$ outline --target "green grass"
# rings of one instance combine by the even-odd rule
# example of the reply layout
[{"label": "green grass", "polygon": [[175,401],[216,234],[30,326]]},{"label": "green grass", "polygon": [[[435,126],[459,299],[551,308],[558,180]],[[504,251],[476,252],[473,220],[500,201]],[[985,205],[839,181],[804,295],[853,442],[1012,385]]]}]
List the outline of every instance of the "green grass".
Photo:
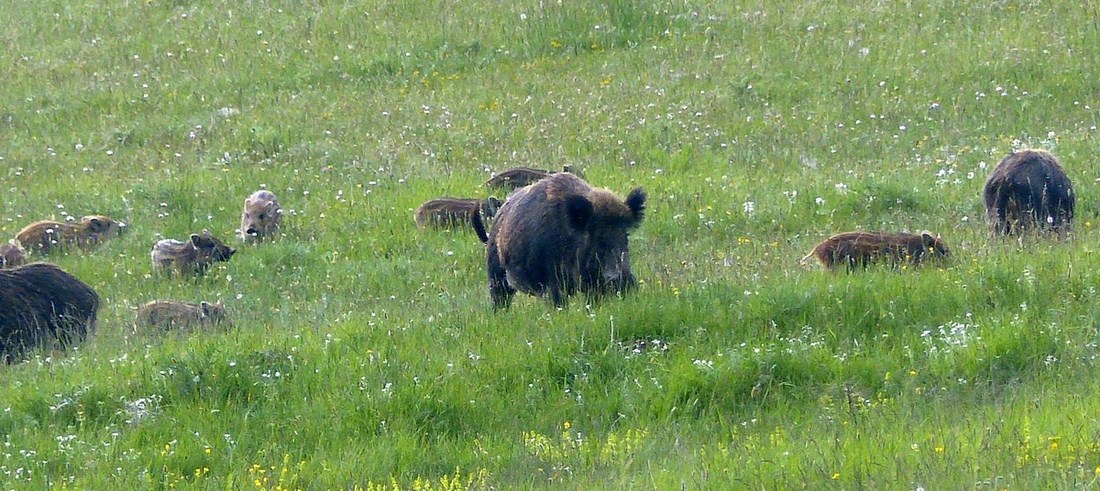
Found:
[{"label": "green grass", "polygon": [[[11,236],[32,220],[101,213],[127,221],[128,233],[92,252],[49,258],[93,286],[103,298],[97,335],[69,353],[33,353],[28,361],[0,368],[0,483],[2,488],[143,489],[419,489],[621,489],[793,489],[1090,488],[1100,481],[1100,423],[1096,422],[1100,301],[1100,221],[1095,58],[1100,60],[1100,15],[1093,6],[1062,2],[923,3],[650,1],[642,2],[190,2],[32,2],[0,4],[5,51],[0,57],[0,235]],[[418,204],[436,196],[485,196],[489,172],[519,165],[558,169],[563,163],[582,168],[589,182],[623,193],[642,185],[650,195],[645,223],[631,236],[632,258],[641,287],[624,298],[559,309],[522,295],[508,312],[491,311],[482,247],[469,232],[417,231],[411,215]],[[985,176],[1005,154],[1022,147],[1045,147],[1060,157],[1079,195],[1077,229],[1066,242],[989,240],[980,195]],[[940,233],[954,254],[947,268],[835,275],[797,261],[828,234],[854,229]],[[158,237],[182,238],[205,227],[240,248],[237,256],[196,280],[153,276],[148,251]],[[156,334],[133,329],[133,307],[156,298],[224,301],[234,324],[205,332]],[[283,235],[271,244],[241,245],[234,235],[244,197],[262,185],[278,194],[287,215]]]}]

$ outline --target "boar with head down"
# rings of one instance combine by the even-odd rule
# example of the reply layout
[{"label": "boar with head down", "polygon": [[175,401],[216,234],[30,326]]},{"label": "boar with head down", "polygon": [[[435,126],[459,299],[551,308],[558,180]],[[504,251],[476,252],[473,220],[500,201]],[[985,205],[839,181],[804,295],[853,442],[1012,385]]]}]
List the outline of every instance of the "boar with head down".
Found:
[{"label": "boar with head down", "polygon": [[151,256],[154,272],[160,271],[169,272],[174,270],[182,274],[203,275],[215,261],[228,261],[236,251],[225,244],[207,230],[203,230],[201,234],[191,234],[188,241],[181,241],[173,239],[164,239],[155,243],[151,252]]},{"label": "boar with head down", "polygon": [[194,303],[170,300],[155,300],[145,304],[138,308],[135,319],[135,331],[139,329],[168,331],[178,329],[188,330],[209,327],[226,322],[225,309],[220,302],[216,303],[210,303],[203,301],[198,304]]},{"label": "boar with head down", "polygon": [[258,190],[245,200],[239,231],[240,237],[246,242],[252,242],[261,241],[273,237],[278,230],[282,219],[282,210],[274,193],[266,190]]},{"label": "boar with head down", "polygon": [[25,227],[17,233],[16,240],[25,248],[37,254],[47,254],[55,251],[68,249],[74,246],[82,250],[90,250],[103,241],[119,236],[126,225],[104,215],[90,215],[82,218],[80,222],[66,223],[48,220],[35,222]]},{"label": "boar with head down", "polygon": [[100,304],[100,297],[89,285],[54,265],[46,263],[32,263],[17,268],[0,270],[0,362],[11,362],[21,358],[25,351],[40,347],[57,347],[64,348],[83,340],[96,330],[97,311]]},{"label": "boar with head down", "polygon": [[906,265],[916,267],[932,261],[943,263],[950,255],[950,250],[940,237],[924,230],[919,234],[853,231],[836,234],[831,236],[819,244],[809,253],[800,260],[804,263],[814,256],[828,269],[835,270],[845,266],[849,272],[864,269],[873,264],[885,264],[895,267]]},{"label": "boar with head down", "polygon": [[1048,152],[1041,150],[1021,150],[1003,158],[989,176],[982,191],[990,228],[995,236],[1031,233],[1042,234],[1052,232],[1064,237],[1071,226],[1075,210],[1075,194],[1070,180],[1056,158]]},{"label": "boar with head down", "polygon": [[557,173],[512,193],[498,212],[488,236],[487,259],[489,291],[496,308],[507,308],[517,290],[550,299],[556,306],[563,306],[569,296],[579,291],[593,296],[624,291],[634,286],[627,235],[642,222],[646,195],[640,187],[631,191],[624,200],[607,190],[594,188],[571,173]]}]

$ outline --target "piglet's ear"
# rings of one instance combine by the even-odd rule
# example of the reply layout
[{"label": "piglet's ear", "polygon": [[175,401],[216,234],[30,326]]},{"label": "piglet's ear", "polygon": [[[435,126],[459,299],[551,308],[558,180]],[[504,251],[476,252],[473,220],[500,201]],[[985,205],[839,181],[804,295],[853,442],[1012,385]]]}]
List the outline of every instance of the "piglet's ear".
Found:
[{"label": "piglet's ear", "polygon": [[933,234],[929,231],[926,230],[921,232],[921,239],[924,246],[929,247],[933,247],[936,241],[936,237],[932,235]]},{"label": "piglet's ear", "polygon": [[644,190],[640,187],[631,191],[626,198],[625,203],[631,211],[633,213],[635,221],[638,222],[643,218],[647,196]]},{"label": "piglet's ear", "polygon": [[201,309],[203,317],[208,316],[209,316],[210,312],[210,304],[205,301],[200,302],[200,304]]},{"label": "piglet's ear", "polygon": [[105,229],[105,225],[102,221],[97,218],[92,218],[88,220],[89,225],[89,229],[93,232],[100,232]]},{"label": "piglet's ear", "polygon": [[586,230],[590,223],[594,214],[594,206],[586,197],[579,195],[570,195],[565,201],[564,205],[567,218],[570,224],[575,228],[579,230]]},{"label": "piglet's ear", "polygon": [[190,237],[190,242],[191,242],[193,246],[198,247],[201,245],[201,237],[197,234],[191,234]]}]

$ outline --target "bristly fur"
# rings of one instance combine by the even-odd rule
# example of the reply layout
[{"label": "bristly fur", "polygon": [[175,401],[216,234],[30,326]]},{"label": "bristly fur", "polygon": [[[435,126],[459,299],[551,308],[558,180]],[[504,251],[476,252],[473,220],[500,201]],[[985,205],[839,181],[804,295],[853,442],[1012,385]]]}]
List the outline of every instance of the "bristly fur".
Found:
[{"label": "bristly fur", "polygon": [[423,229],[428,227],[449,228],[459,228],[470,226],[477,232],[479,225],[484,229],[483,220],[491,220],[502,204],[495,196],[484,199],[443,197],[430,200],[420,205],[414,213],[414,220],[419,228]]},{"label": "bristly fur", "polygon": [[[547,170],[539,169],[528,167],[514,167],[496,174],[486,182],[486,186],[512,189],[516,189],[533,184],[558,172]],[[566,164],[563,168],[562,172],[573,173],[583,179],[583,174],[580,169],[574,169],[573,166]]]},{"label": "bristly fur", "polygon": [[103,241],[120,235],[126,225],[109,217],[100,215],[90,215],[82,218],[80,222],[72,223],[65,223],[47,220],[35,222],[25,227],[17,233],[16,240],[26,249],[33,253],[46,254],[59,250],[64,250],[73,246],[85,250],[89,250]]},{"label": "bristly fur", "polygon": [[210,303],[206,302],[194,303],[170,300],[154,300],[143,305],[137,309],[134,322],[135,332],[139,329],[149,329],[166,330],[181,329],[186,330],[194,328],[212,326],[226,321],[225,310],[221,303]]},{"label": "bristly fur", "polygon": [[16,240],[8,243],[0,244],[0,269],[8,269],[17,267],[26,264],[26,252]]},{"label": "bristly fur", "polygon": [[186,242],[172,239],[164,239],[155,243],[150,253],[154,272],[162,271],[167,272],[175,271],[184,274],[203,275],[215,261],[229,261],[236,251],[217,238],[207,230],[203,230],[201,234],[192,234]]},{"label": "bristly fur", "polygon": [[631,271],[628,232],[642,221],[646,193],[639,188],[631,192],[626,202],[610,191],[593,188],[571,173],[558,173],[514,192],[500,209],[488,237],[487,260],[490,293],[496,308],[507,308],[517,290],[544,297],[561,307],[570,295],[580,292],[596,296],[612,292],[621,292],[633,287],[636,282]]},{"label": "bristly fur", "polygon": [[83,340],[96,329],[96,317],[100,302],[99,296],[90,286],[54,265],[46,263],[32,263],[17,268],[0,270],[0,362],[9,362],[19,357],[29,349],[56,346],[62,348]]},{"label": "bristly fur", "polygon": [[995,236],[1006,235],[1021,235],[1030,231],[1042,234],[1052,232],[1064,237],[1071,228],[1075,210],[1075,196],[1072,184],[1057,159],[1045,150],[1022,150],[1011,154],[1002,159],[990,174],[983,189],[983,198],[991,231]]},{"label": "bristly fur", "polygon": [[905,264],[919,266],[932,259],[942,260],[950,255],[950,251],[940,238],[926,231],[919,234],[874,232],[846,232],[833,235],[819,244],[808,254],[801,259],[802,263],[815,256],[827,269],[834,270],[842,266],[851,271],[864,268],[872,264],[883,263],[896,267]]}]

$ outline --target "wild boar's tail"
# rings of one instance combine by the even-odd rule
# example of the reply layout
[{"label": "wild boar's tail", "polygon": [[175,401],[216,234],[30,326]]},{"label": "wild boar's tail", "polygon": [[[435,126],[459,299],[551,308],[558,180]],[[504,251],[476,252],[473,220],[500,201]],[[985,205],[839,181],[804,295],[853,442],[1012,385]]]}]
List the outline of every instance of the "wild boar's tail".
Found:
[{"label": "wild boar's tail", "polygon": [[488,236],[486,232],[479,208],[475,208],[471,216],[472,225],[479,239],[483,243],[488,243]]}]

